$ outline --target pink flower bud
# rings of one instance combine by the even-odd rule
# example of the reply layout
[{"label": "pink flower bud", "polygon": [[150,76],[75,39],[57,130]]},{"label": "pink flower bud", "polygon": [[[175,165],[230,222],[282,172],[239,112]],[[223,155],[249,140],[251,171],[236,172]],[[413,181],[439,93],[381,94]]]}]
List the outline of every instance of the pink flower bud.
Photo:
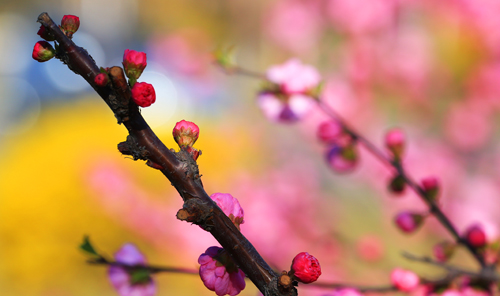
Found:
[{"label": "pink flower bud", "polygon": [[95,76],[94,81],[96,84],[97,85],[101,87],[104,87],[109,81],[108,75],[104,73],[99,73],[99,74]]},{"label": "pink flower bud", "polygon": [[210,196],[212,200],[214,200],[219,207],[231,220],[240,230],[240,224],[244,224],[244,212],[237,199],[230,194],[226,193],[215,193]]},{"label": "pink flower bud", "polygon": [[37,60],[39,62],[45,62],[51,59],[55,56],[55,51],[51,44],[45,41],[38,41],[35,45],[32,54],[33,59]]},{"label": "pink flower bud", "polygon": [[405,292],[409,292],[413,290],[418,287],[420,280],[419,278],[414,272],[397,268],[391,272],[391,281],[394,286],[399,290]]},{"label": "pink flower bud", "polygon": [[[138,269],[128,270],[122,266],[115,266],[113,265],[109,267],[108,273],[109,279],[120,296],[132,296],[136,295],[147,296],[152,296],[156,294],[156,285],[148,273]],[[146,259],[133,244],[125,244],[119,251],[115,253],[115,258],[116,262],[131,266],[146,265]]]},{"label": "pink flower bud", "polygon": [[134,80],[134,82],[138,79],[147,65],[146,53],[128,49],[126,49],[124,53],[123,60],[122,64],[123,64],[126,76],[130,79]]},{"label": "pink flower bud", "polygon": [[421,184],[422,188],[426,194],[427,197],[432,200],[436,200],[439,190],[439,182],[437,178],[435,177],[429,177],[422,179]]},{"label": "pink flower bud", "polygon": [[396,128],[388,131],[385,136],[385,144],[387,148],[391,151],[393,155],[396,159],[400,159],[404,151],[405,141],[405,135],[402,130]]},{"label": "pink flower bud", "polygon": [[239,294],[245,287],[245,273],[239,269],[228,254],[221,248],[213,246],[208,248],[198,259],[200,266],[199,274],[205,286],[211,291],[215,291],[218,296],[227,295],[233,296]]},{"label": "pink flower bud", "polygon": [[423,215],[406,211],[399,213],[395,218],[395,223],[398,227],[401,230],[406,233],[411,233],[418,229],[419,226],[423,223],[424,217]]},{"label": "pink flower bud", "polygon": [[199,136],[199,127],[195,123],[183,120],[179,121],[181,122],[177,122],[173,130],[173,135],[174,139],[179,146],[180,147],[192,147],[197,140]]},{"label": "pink flower bud", "polygon": [[343,173],[351,172],[357,166],[358,160],[358,153],[355,145],[352,143],[344,147],[342,147],[336,144],[332,145],[327,151],[326,156],[327,161],[330,166],[330,168],[336,172]]},{"label": "pink flower bud", "polygon": [[156,99],[156,96],[155,91],[152,85],[144,82],[138,82],[140,83],[135,83],[131,90],[132,96],[132,98],[137,105],[143,107],[147,107],[154,103]]},{"label": "pink flower bud", "polygon": [[487,241],[486,235],[481,225],[477,224],[473,225],[471,225],[466,231],[464,237],[470,245],[476,248],[480,248],[486,245]]},{"label": "pink flower bud", "polygon": [[328,120],[320,124],[317,131],[317,135],[320,141],[333,144],[334,143],[341,137],[343,133],[343,129],[341,124],[337,121]]},{"label": "pink flower bud", "polygon": [[77,31],[80,25],[80,22],[79,17],[72,15],[64,15],[61,22],[61,28],[66,35],[71,38],[73,34]]},{"label": "pink flower bud", "polygon": [[455,244],[450,242],[445,241],[438,244],[436,244],[433,248],[433,254],[437,261],[442,262],[446,262],[453,254],[455,250]]},{"label": "pink flower bud", "polygon": [[290,274],[292,276],[297,280],[301,282],[306,284],[311,283],[317,280],[321,274],[321,268],[319,262],[315,257],[311,255],[306,252],[301,252],[295,256],[292,262]]},{"label": "pink flower bud", "polygon": [[487,296],[491,295],[488,291],[482,290],[478,288],[476,289],[470,286],[467,286],[461,290],[461,296]]},{"label": "pink flower bud", "polygon": [[406,186],[406,182],[404,178],[401,175],[397,175],[391,179],[388,187],[389,191],[396,194],[402,194],[405,190]]},{"label": "pink flower bud", "polygon": [[55,37],[51,34],[49,34],[49,31],[44,27],[46,26],[41,25],[39,31],[37,33],[41,38],[47,41],[54,41],[55,39]]}]

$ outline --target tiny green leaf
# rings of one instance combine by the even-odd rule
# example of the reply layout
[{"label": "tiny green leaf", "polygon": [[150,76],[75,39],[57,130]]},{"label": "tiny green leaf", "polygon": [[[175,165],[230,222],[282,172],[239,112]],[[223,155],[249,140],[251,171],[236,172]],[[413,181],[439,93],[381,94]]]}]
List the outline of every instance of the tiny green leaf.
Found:
[{"label": "tiny green leaf", "polygon": [[101,257],[94,248],[90,242],[89,238],[86,234],[84,237],[83,243],[79,246],[80,249],[89,254],[96,256]]}]

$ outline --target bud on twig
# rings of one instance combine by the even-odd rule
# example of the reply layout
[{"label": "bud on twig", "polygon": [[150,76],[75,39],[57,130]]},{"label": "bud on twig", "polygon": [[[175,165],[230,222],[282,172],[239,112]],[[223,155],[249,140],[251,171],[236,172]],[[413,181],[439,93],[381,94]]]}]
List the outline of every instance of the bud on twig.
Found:
[{"label": "bud on twig", "polygon": [[406,233],[411,233],[418,229],[423,222],[424,218],[424,216],[420,214],[419,214],[406,211],[399,213],[395,218],[395,223],[399,229]]},{"label": "bud on twig", "polygon": [[199,128],[195,123],[183,120],[182,120],[176,124],[173,130],[173,135],[174,139],[179,146],[180,147],[192,147],[198,138],[199,134]]},{"label": "bud on twig", "polygon": [[292,262],[290,273],[289,271],[290,276],[298,281],[306,284],[311,283],[317,280],[321,274],[321,268],[319,262],[315,257],[311,255],[306,252],[302,252],[297,254]]},{"label": "bud on twig", "polygon": [[465,231],[464,237],[468,243],[472,246],[476,248],[480,248],[485,246],[487,242],[486,235],[484,231],[482,226],[478,224],[475,224],[475,225],[468,226],[470,227]]},{"label": "bud on twig", "polygon": [[79,17],[72,15],[64,15],[61,22],[61,30],[70,38],[72,38],[72,36],[78,29],[80,25],[80,22]]},{"label": "bud on twig", "polygon": [[33,59],[37,60],[39,62],[45,62],[51,59],[55,56],[55,51],[51,44],[45,41],[38,41],[35,45],[33,49],[32,55]]},{"label": "bud on twig", "polygon": [[385,144],[388,149],[393,155],[396,160],[400,160],[404,151],[405,143],[405,136],[402,130],[398,129],[399,128],[395,128],[388,131],[385,136]]}]

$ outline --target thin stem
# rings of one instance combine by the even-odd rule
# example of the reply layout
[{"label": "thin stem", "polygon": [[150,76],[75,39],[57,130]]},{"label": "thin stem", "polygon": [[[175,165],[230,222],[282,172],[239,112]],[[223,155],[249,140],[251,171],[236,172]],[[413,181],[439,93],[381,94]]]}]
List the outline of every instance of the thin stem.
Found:
[{"label": "thin stem", "polygon": [[110,261],[102,257],[98,259],[92,259],[87,261],[89,264],[100,265],[117,266],[133,270],[140,269],[147,270],[151,273],[158,273],[162,272],[173,273],[178,273],[195,275],[199,274],[198,270],[182,268],[168,267],[159,266],[153,265],[130,265],[120,262]]}]

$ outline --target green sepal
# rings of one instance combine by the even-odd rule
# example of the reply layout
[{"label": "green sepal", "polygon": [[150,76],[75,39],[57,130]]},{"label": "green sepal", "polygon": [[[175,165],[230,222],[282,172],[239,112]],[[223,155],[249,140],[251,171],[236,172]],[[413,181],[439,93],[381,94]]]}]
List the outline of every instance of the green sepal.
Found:
[{"label": "green sepal", "polygon": [[89,236],[85,235],[82,244],[78,247],[82,250],[88,254],[99,257],[102,257],[95,249],[92,245],[89,239]]}]

